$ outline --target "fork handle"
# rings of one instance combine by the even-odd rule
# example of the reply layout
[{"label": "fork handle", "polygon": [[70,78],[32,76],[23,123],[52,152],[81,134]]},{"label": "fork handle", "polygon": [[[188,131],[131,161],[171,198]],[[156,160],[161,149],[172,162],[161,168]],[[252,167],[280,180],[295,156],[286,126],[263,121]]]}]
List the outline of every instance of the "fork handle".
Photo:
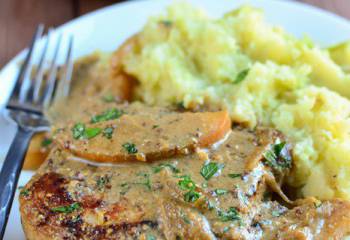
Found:
[{"label": "fork handle", "polygon": [[0,226],[1,230],[0,235],[0,239],[3,239],[4,234],[11,208],[18,181],[19,175],[21,171],[23,165],[24,159],[29,143],[34,132],[31,130],[23,129],[22,127],[18,127],[16,135],[12,143],[8,152],[2,168],[0,174],[0,186],[1,190],[0,199]]}]

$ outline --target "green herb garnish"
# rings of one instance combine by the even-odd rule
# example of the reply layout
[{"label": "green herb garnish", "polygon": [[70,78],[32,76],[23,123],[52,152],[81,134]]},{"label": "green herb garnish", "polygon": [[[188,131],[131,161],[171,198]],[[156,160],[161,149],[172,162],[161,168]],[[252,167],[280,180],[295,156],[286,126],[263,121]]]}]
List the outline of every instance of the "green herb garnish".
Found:
[{"label": "green herb garnish", "polygon": [[98,188],[101,189],[109,182],[109,178],[106,176],[102,176],[98,178],[96,183]]},{"label": "green herb garnish", "polygon": [[210,162],[210,163],[205,164],[202,168],[200,172],[203,177],[207,180],[208,180],[213,176],[221,169],[224,167],[224,166],[225,165],[214,162]]},{"label": "green herb garnish", "polygon": [[85,131],[84,138],[86,139],[90,139],[96,136],[101,133],[102,129],[101,131],[101,128],[86,128]]},{"label": "green herb garnish", "polygon": [[238,212],[236,208],[232,207],[231,206],[227,212],[221,211],[218,212],[219,217],[221,221],[225,222],[230,221],[241,220],[241,217],[240,217]]},{"label": "green herb garnish", "polygon": [[154,125],[153,124],[152,129],[158,128],[160,126],[158,125]]},{"label": "green herb garnish", "polygon": [[178,184],[180,187],[180,189],[185,190],[190,190],[190,191],[194,190],[196,186],[195,184],[189,176],[183,176],[183,179],[178,182]]},{"label": "green herb garnish", "polygon": [[184,196],[184,200],[187,202],[195,202],[201,195],[200,193],[195,191],[196,186],[193,180],[187,175],[179,177],[182,178],[178,183],[179,186],[181,190],[185,190],[189,191],[185,193]]},{"label": "green herb garnish", "polygon": [[184,194],[184,200],[187,202],[194,202],[199,199],[199,198],[201,195],[201,194],[195,191],[190,191]]},{"label": "green herb garnish", "polygon": [[50,138],[47,138],[43,139],[41,143],[41,147],[47,147],[52,144],[53,140]]},{"label": "green herb garnish", "polygon": [[50,209],[54,212],[65,213],[70,213],[76,210],[79,210],[81,206],[80,205],[80,204],[76,202],[67,206],[61,206]]},{"label": "green herb garnish", "polygon": [[319,208],[322,204],[322,202],[321,201],[317,201],[313,203],[315,208]]},{"label": "green herb garnish", "polygon": [[215,189],[214,192],[217,196],[223,195],[227,193],[229,191],[225,189]]},{"label": "green herb garnish", "polygon": [[279,171],[283,169],[290,168],[291,166],[291,157],[288,152],[288,148],[287,150],[285,141],[280,143],[277,143],[271,146],[271,149],[268,150],[263,154],[264,158],[266,164],[274,169]]},{"label": "green herb garnish", "polygon": [[181,101],[177,103],[176,104],[177,109],[181,110],[185,110],[184,102],[182,101]]},{"label": "green herb garnish", "polygon": [[245,69],[243,70],[237,74],[236,78],[233,83],[236,84],[240,83],[241,82],[245,79],[248,74],[250,69]]},{"label": "green herb garnish", "polygon": [[102,134],[103,132],[103,136],[107,138],[107,139],[111,139],[113,134],[114,128],[112,127],[107,127],[103,130]]},{"label": "green herb garnish", "polygon": [[90,122],[92,123],[96,123],[100,122],[105,121],[116,119],[122,116],[123,112],[115,108],[113,108],[101,113],[103,114],[96,115],[92,117]]},{"label": "green herb garnish", "polygon": [[137,148],[136,148],[135,144],[131,143],[125,143],[121,146],[129,153],[127,154],[134,154],[138,152]]},{"label": "green herb garnish", "polygon": [[145,182],[139,183],[140,184],[145,186],[148,190],[152,190],[152,184],[150,178],[148,178],[150,177],[146,178]]},{"label": "green herb garnish", "polygon": [[76,139],[90,139],[98,135],[101,131],[101,129],[99,128],[86,128],[84,124],[80,123],[76,123],[72,129],[73,138]]},{"label": "green herb garnish", "polygon": [[141,185],[145,186],[148,190],[151,190],[152,188],[152,186],[149,174],[148,173],[140,172],[136,174],[138,175],[136,176],[141,176],[145,178],[145,181],[143,182],[136,182],[133,184]]},{"label": "green herb garnish", "polygon": [[164,164],[159,164],[159,165],[153,168],[153,172],[156,173],[160,172],[161,170],[165,168],[169,168],[173,173],[179,173],[180,171],[180,170],[176,168],[173,164],[169,163],[162,163]]},{"label": "green herb garnish", "polygon": [[23,196],[29,196],[29,190],[28,189],[24,189],[24,188],[20,191],[20,195]]},{"label": "green herb garnish", "polygon": [[172,21],[168,20],[163,20],[159,22],[161,24],[165,26],[166,27],[171,27],[173,23]]},{"label": "green herb garnish", "polygon": [[74,125],[72,129],[73,137],[75,139],[80,139],[84,138],[85,129],[85,125],[81,123],[78,123]]},{"label": "green herb garnish", "polygon": [[123,188],[122,189],[120,192],[121,195],[125,195],[129,190],[131,188],[129,184],[127,183],[123,183],[119,185]]},{"label": "green herb garnish", "polygon": [[242,177],[242,174],[236,173],[231,173],[233,174],[228,174],[229,177],[234,178],[238,178]]}]

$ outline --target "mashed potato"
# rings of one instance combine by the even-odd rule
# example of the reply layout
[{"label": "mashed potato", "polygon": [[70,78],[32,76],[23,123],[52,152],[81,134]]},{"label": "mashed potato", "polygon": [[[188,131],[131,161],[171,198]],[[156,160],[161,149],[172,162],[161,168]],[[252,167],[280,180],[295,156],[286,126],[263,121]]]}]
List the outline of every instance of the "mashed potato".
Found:
[{"label": "mashed potato", "polygon": [[350,101],[346,98],[350,96],[350,78],[347,72],[350,64],[350,45],[343,44],[327,50],[318,47],[308,39],[299,40],[288,34],[280,28],[272,26],[265,22],[262,11],[249,7],[242,7],[216,20],[209,18],[205,13],[186,4],[182,3],[170,6],[164,15],[150,18],[148,22],[138,36],[138,44],[123,60],[124,70],[138,78],[140,84],[137,90],[138,96],[149,104],[166,105],[183,102],[185,107],[192,108],[198,105],[209,105],[213,107],[228,109],[233,121],[254,127],[259,124],[275,127],[284,133],[295,145],[294,150],[295,168],[289,180],[290,184],[300,187],[304,196],[315,196],[325,199],[337,197],[350,199]]}]

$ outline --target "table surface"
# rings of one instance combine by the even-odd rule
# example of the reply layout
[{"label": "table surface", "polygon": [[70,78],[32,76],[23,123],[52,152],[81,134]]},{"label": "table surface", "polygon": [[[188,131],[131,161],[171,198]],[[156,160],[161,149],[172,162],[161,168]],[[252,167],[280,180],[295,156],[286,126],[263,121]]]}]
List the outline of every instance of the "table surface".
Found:
[{"label": "table surface", "polygon": [[[47,26],[58,26],[68,21],[81,15],[94,10],[121,1],[115,0],[31,0],[0,0],[0,68],[29,43],[32,35],[36,27],[39,22],[43,23]],[[294,1],[304,2],[330,11],[347,18],[350,19],[350,0],[296,0]]]}]

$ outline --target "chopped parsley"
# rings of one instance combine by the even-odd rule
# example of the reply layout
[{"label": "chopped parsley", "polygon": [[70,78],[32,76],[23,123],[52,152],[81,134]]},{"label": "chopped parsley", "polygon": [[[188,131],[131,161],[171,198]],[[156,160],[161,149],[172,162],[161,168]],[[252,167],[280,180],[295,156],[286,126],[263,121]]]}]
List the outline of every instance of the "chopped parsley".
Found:
[{"label": "chopped parsley", "polygon": [[121,195],[125,195],[131,188],[132,186],[139,185],[146,187],[148,190],[152,190],[152,183],[150,177],[150,176],[148,173],[140,172],[135,175],[144,178],[139,181],[135,182],[125,182],[120,184],[121,189],[120,193]]},{"label": "chopped parsley", "polygon": [[96,123],[100,122],[105,121],[116,119],[122,116],[123,112],[115,108],[111,108],[113,109],[109,109],[101,114],[93,116],[90,121],[92,123]]},{"label": "chopped parsley", "polygon": [[152,129],[155,129],[159,127],[159,125],[154,125],[153,124]]},{"label": "chopped parsley", "polygon": [[89,139],[90,139],[96,136],[101,133],[102,129],[101,131],[101,128],[87,128],[86,127],[85,132],[84,138]]},{"label": "chopped parsley", "polygon": [[184,201],[189,202],[194,202],[199,199],[199,198],[201,195],[200,193],[195,191],[196,185],[192,179],[187,175],[179,177],[182,178],[178,183],[179,186],[181,190],[185,190],[187,191],[184,195]]},{"label": "chopped parsley", "polygon": [[173,22],[169,20],[163,20],[159,22],[161,24],[165,26],[166,27],[171,27],[173,24]]},{"label": "chopped parsley", "polygon": [[186,193],[185,192],[184,199],[187,202],[194,202],[199,199],[199,198],[201,195],[200,193],[192,190],[190,191]]},{"label": "chopped parsley", "polygon": [[241,217],[240,217],[238,212],[236,208],[232,207],[230,207],[228,211],[224,212],[225,211],[220,211],[219,210],[218,215],[221,221],[226,222],[230,221],[241,220]]},{"label": "chopped parsley", "polygon": [[152,185],[149,174],[147,173],[145,173],[141,172],[137,174],[137,176],[141,176],[145,178],[145,181],[141,182],[137,182],[133,184],[141,185],[145,186],[148,190],[151,190],[152,189]]},{"label": "chopped parsley", "polygon": [[74,211],[79,210],[81,206],[80,205],[80,204],[76,202],[74,203],[73,203],[69,205],[65,206],[61,206],[50,209],[54,212],[65,213],[72,213]]},{"label": "chopped parsley", "polygon": [[127,154],[134,154],[138,152],[137,148],[136,148],[135,144],[131,143],[125,143],[121,146],[129,153]]},{"label": "chopped parsley", "polygon": [[20,195],[23,196],[29,196],[29,190],[28,189],[24,189],[24,188],[20,191]]},{"label": "chopped parsley", "polygon": [[214,192],[217,196],[223,195],[229,192],[227,191],[229,190],[223,189],[215,189]]},{"label": "chopped parsley", "polygon": [[211,162],[206,164],[202,167],[202,168],[200,172],[204,179],[208,180],[213,176],[221,169],[222,169],[224,165],[215,162]]},{"label": "chopped parsley", "polygon": [[245,69],[243,70],[237,74],[236,78],[233,83],[236,84],[240,83],[241,82],[245,79],[248,74],[250,70],[251,69]]},{"label": "chopped parsley", "polygon": [[111,139],[113,134],[114,128],[112,127],[106,127],[102,132],[104,137],[108,138],[106,139]]},{"label": "chopped parsley", "polygon": [[50,138],[44,138],[41,143],[41,147],[47,147],[52,144],[53,140]]},{"label": "chopped parsley", "polygon": [[123,188],[122,189],[120,192],[121,195],[124,195],[130,190],[131,186],[127,183],[123,183],[119,185]]},{"label": "chopped parsley", "polygon": [[179,101],[181,102],[176,103],[176,106],[178,110],[185,110],[186,109],[183,101]]},{"label": "chopped parsley", "polygon": [[98,188],[99,189],[103,189],[101,188],[105,187],[105,185],[109,182],[109,178],[106,176],[101,176],[97,179],[96,184]]},{"label": "chopped parsley", "polygon": [[231,173],[233,174],[229,174],[227,175],[231,178],[238,178],[242,177],[242,174],[236,173]]},{"label": "chopped parsley", "polygon": [[161,170],[165,168],[169,168],[173,173],[178,173],[181,171],[172,164],[170,163],[163,163],[161,164],[160,164],[157,166],[153,168],[153,172],[156,173],[160,172]]},{"label": "chopped parsley", "polygon": [[101,128],[86,128],[84,124],[81,123],[76,123],[72,129],[73,138],[76,139],[90,139],[96,136],[102,132]]},{"label": "chopped parsley", "polygon": [[288,152],[288,150],[286,146],[286,142],[280,142],[282,143],[277,143],[271,146],[271,149],[268,150],[263,154],[265,162],[267,165],[276,170],[280,170],[288,168],[292,167],[291,166],[291,157]]},{"label": "chopped parsley", "polygon": [[315,208],[319,208],[322,204],[322,202],[321,201],[317,201],[313,203]]},{"label": "chopped parsley", "polygon": [[85,125],[81,123],[77,123],[77,125],[76,123],[72,129],[73,137],[75,139],[82,139],[84,135],[85,129]]},{"label": "chopped parsley", "polygon": [[139,183],[139,184],[143,185],[149,190],[153,189],[152,188],[152,184],[151,181],[149,177],[147,177],[145,181],[146,182]]},{"label": "chopped parsley", "polygon": [[190,190],[190,191],[194,190],[196,186],[195,185],[195,184],[189,176],[183,176],[183,179],[178,182],[178,184],[180,187],[180,189],[185,190]]}]

